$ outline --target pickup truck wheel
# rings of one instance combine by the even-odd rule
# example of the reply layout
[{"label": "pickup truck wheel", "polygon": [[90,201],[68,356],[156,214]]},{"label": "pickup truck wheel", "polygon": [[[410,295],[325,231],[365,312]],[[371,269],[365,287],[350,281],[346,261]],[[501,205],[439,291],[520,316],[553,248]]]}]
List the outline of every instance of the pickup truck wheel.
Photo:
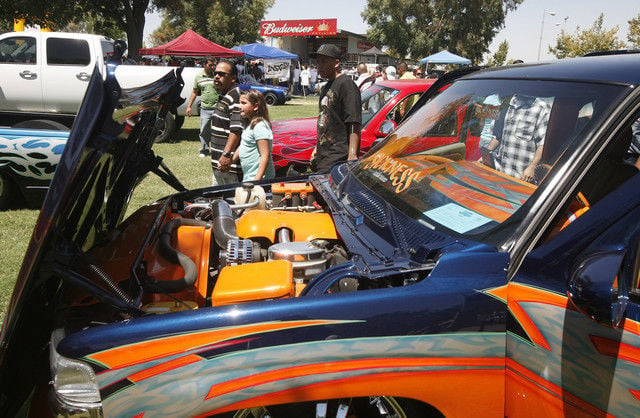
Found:
[{"label": "pickup truck wheel", "polygon": [[278,100],[277,96],[273,93],[266,93],[265,96],[265,100],[267,104],[272,106],[277,104]]},{"label": "pickup truck wheel", "polygon": [[175,122],[176,126],[176,129],[181,129],[185,120],[185,118],[184,116],[180,116],[174,115]]},{"label": "pickup truck wheel", "polygon": [[336,399],[316,402],[308,402],[292,404],[265,406],[245,409],[219,415],[215,417],[254,418],[262,418],[269,417],[273,418],[294,416],[299,417],[316,417],[317,409],[324,409],[327,413],[323,416],[339,416],[338,411],[348,407],[348,416],[367,417],[409,417],[436,418],[445,417],[438,410],[428,405],[408,399],[383,396],[370,396],[372,397]]},{"label": "pickup truck wheel", "polygon": [[13,184],[9,177],[5,173],[0,173],[0,210],[6,209],[10,204],[13,193]]},{"label": "pickup truck wheel", "polygon": [[155,142],[158,143],[168,142],[173,136],[176,130],[176,121],[171,113],[167,113],[165,117],[164,124],[163,128],[160,129],[155,139]]},{"label": "pickup truck wheel", "polygon": [[59,122],[50,120],[42,119],[37,119],[33,120],[27,120],[16,123],[11,127],[19,129],[31,129],[54,130],[69,130],[69,127]]}]

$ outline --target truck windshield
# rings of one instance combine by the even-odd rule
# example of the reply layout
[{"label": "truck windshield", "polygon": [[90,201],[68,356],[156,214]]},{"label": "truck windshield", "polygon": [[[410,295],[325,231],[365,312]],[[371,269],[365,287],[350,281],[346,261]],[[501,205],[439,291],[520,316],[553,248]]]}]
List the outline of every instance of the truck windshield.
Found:
[{"label": "truck windshield", "polygon": [[408,215],[432,228],[454,235],[472,237],[487,233],[512,217],[544,182],[545,178],[571,144],[584,140],[591,127],[608,114],[612,105],[625,87],[619,86],[570,82],[507,80],[463,80],[455,83],[420,109],[399,127],[382,145],[365,156],[354,169],[353,173],[362,183]]}]

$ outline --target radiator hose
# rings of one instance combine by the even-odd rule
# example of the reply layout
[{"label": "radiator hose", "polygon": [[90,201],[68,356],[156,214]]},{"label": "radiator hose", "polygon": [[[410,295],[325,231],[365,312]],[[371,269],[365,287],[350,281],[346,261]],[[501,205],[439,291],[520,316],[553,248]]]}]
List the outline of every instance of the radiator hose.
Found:
[{"label": "radiator hose", "polygon": [[167,260],[182,267],[185,273],[183,278],[175,280],[159,280],[151,279],[147,280],[146,285],[147,290],[154,292],[158,292],[175,293],[191,287],[196,283],[197,277],[197,267],[191,258],[175,249],[171,245],[171,238],[176,229],[181,226],[206,226],[206,222],[193,219],[177,218],[166,223],[163,227],[160,233],[158,243],[158,250],[161,256]]},{"label": "radiator hose", "polygon": [[227,242],[230,240],[238,240],[239,238],[236,231],[236,224],[229,204],[222,200],[214,200],[211,204],[212,214],[214,219],[213,228],[213,232],[215,241],[221,249],[227,249]]}]

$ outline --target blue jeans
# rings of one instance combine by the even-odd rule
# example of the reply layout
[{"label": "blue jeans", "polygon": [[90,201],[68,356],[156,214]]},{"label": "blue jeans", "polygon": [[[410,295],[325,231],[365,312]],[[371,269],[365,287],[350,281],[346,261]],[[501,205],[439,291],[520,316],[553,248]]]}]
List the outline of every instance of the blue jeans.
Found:
[{"label": "blue jeans", "polygon": [[200,152],[208,153],[211,139],[211,122],[214,111],[213,109],[204,109],[200,108],[200,129],[199,138],[201,145]]}]

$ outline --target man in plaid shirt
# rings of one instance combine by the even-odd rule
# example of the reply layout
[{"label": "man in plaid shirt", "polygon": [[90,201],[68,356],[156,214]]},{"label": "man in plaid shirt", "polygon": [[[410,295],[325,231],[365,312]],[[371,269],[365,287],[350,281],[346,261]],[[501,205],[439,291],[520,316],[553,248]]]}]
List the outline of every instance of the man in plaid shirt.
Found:
[{"label": "man in plaid shirt", "polygon": [[635,165],[640,171],[640,118],[632,124],[632,137],[631,144],[627,152],[626,162]]},{"label": "man in plaid shirt", "polygon": [[534,181],[535,168],[541,159],[543,146],[550,114],[551,106],[547,101],[531,96],[514,95],[511,100],[505,116],[504,125],[501,138],[493,140],[488,149],[492,150],[498,147],[494,152],[496,168],[500,171],[528,182]]}]

